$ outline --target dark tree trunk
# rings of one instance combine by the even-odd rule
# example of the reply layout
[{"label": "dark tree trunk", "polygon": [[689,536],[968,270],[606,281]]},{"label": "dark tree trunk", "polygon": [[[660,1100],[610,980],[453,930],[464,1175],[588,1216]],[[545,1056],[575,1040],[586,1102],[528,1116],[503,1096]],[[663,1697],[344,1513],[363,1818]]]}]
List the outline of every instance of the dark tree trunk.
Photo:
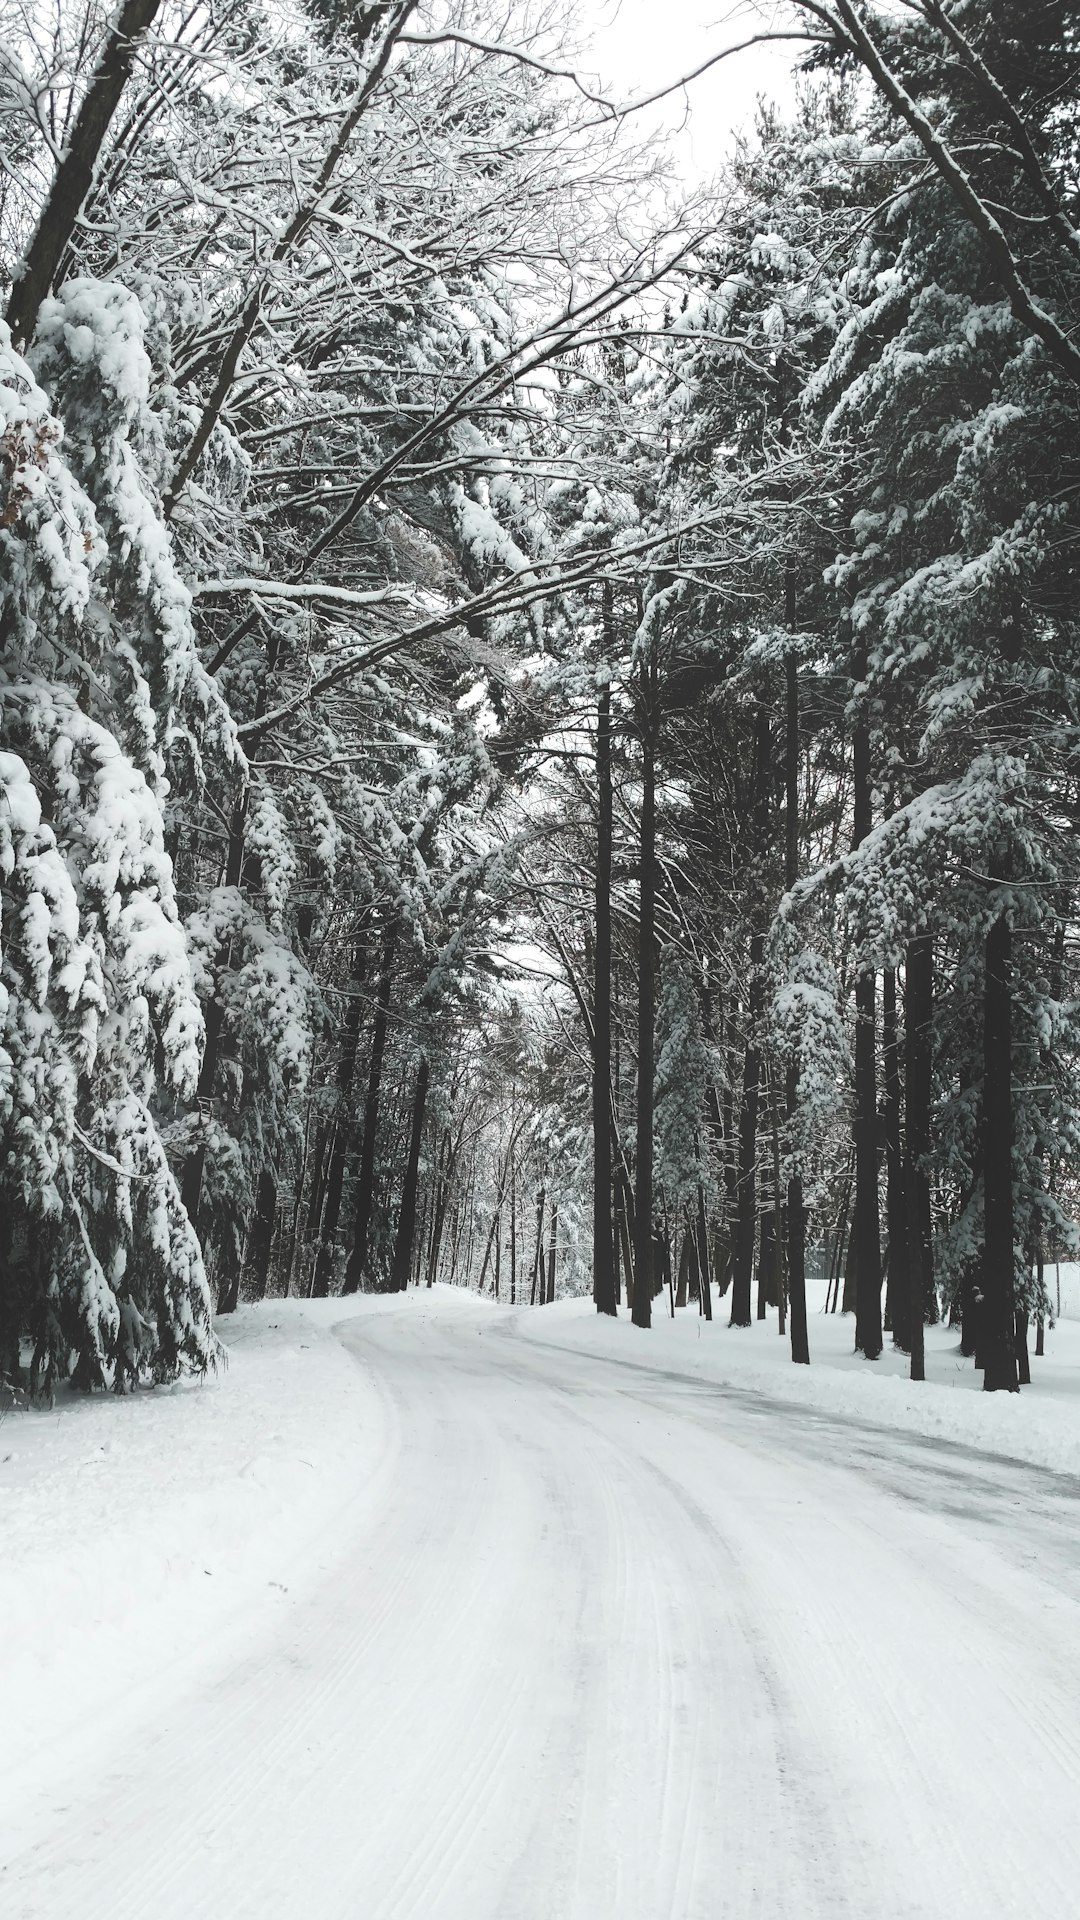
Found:
[{"label": "dark tree trunk", "polygon": [[911,1359],[910,1378],[919,1382],[925,1378],[924,1337],[927,1301],[933,1282],[929,1182],[925,1161],[929,1151],[932,1071],[933,952],[931,935],[922,933],[907,946],[905,965],[906,1084],[906,1190],[909,1222],[907,1239],[910,1283],[907,1326]]},{"label": "dark tree trunk", "polygon": [[616,1306],[623,1304],[622,1270],[625,1264],[626,1276],[625,1305],[631,1306],[632,1281],[628,1261],[624,1263],[623,1252],[627,1239],[624,1193],[625,1161],[620,1132],[621,1098],[621,1055],[618,993],[619,977],[613,957],[612,974],[612,994],[613,1008],[612,1031],[613,1074],[612,1095],[612,1135],[614,1159],[613,1226],[613,1271]]},{"label": "dark tree trunk", "polygon": [[901,1129],[901,1082],[895,969],[886,967],[883,977],[883,1064],[885,1087],[885,1132],[887,1172],[886,1213],[888,1236],[888,1272],[886,1294],[886,1315],[894,1346],[905,1352],[910,1352],[910,1315],[911,1281],[908,1251],[908,1213]]},{"label": "dark tree trunk", "polygon": [[[856,1349],[870,1359],[879,1358],[883,1343],[881,1298],[882,1284],[879,1205],[876,1065],[876,974],[871,970],[860,973],[856,982],[855,1078],[855,1130],[856,1184],[854,1228],[856,1276]],[[869,725],[862,719],[855,728],[853,747],[854,791],[854,820],[853,847],[859,847],[871,828],[871,786]],[[860,679],[866,671],[864,658],[856,663],[856,674]]]},{"label": "dark tree trunk", "polygon": [[501,1201],[502,1196],[500,1190],[485,1244],[478,1282],[478,1293],[483,1293],[492,1253],[495,1247],[499,1228]]},{"label": "dark tree trunk", "polygon": [[748,1007],[749,1035],[745,1051],[738,1135],[737,1206],[731,1262],[731,1326],[751,1325],[751,1297],[756,1229],[756,1162],[760,1067],[760,1058],[756,1037],[761,1008],[761,976],[764,952],[764,935],[756,931],[751,938],[750,965],[750,987]]},{"label": "dark tree trunk", "polygon": [[697,1230],[699,1277],[701,1306],[705,1319],[711,1321],[713,1317],[708,1232],[703,1189],[699,1184],[697,1199]]},{"label": "dark tree trunk", "polygon": [[1015,1391],[1019,1388],[1015,1339],[1015,1279],[1012,1153],[1013,1133],[1011,1036],[1012,971],[1011,930],[1005,913],[1001,913],[990,929],[985,945],[983,1144],[985,1238],[983,1258],[982,1315],[985,1362],[984,1389]]},{"label": "dark tree trunk", "polygon": [[20,272],[14,281],[6,316],[16,348],[27,345],[32,337],[41,305],[48,296],[86,198],[108,130],[133,67],[140,42],[153,24],[161,0],[125,0],[108,34],[102,58],[82,100]]},{"label": "dark tree trunk", "polygon": [[[361,938],[355,945],[351,978],[352,993],[347,1005],[342,1052],[338,1067],[337,1088],[341,1110],[332,1133],[328,1165],[317,1172],[317,1181],[323,1190],[322,1215],[311,1291],[314,1297],[327,1297],[332,1273],[348,1153],[349,1131],[346,1120],[349,1094],[355,1071],[361,1020],[360,990],[366,973],[366,944]],[[326,1133],[322,1152],[326,1153]]]},{"label": "dark tree trunk", "polygon": [[412,1110],[409,1150],[390,1275],[389,1291],[406,1291],[411,1270],[416,1221],[419,1162],[429,1078],[429,1064],[426,1054],[421,1054],[418,1070]]},{"label": "dark tree trunk", "polygon": [[553,1304],[555,1297],[558,1207],[557,1203],[553,1201],[550,1214],[547,1270],[546,1303]]},{"label": "dark tree trunk", "polygon": [[517,1246],[516,1168],[512,1160],[511,1167],[510,1194],[510,1242],[509,1246],[510,1264],[510,1305],[516,1305]]},{"label": "dark tree trunk", "polygon": [[268,1282],[269,1268],[277,1207],[277,1186],[272,1172],[264,1167],[259,1177],[249,1251],[252,1270],[252,1289],[254,1297],[259,1300],[265,1298]]},{"label": "dark tree trunk", "polygon": [[[205,1046],[197,1092],[199,1106],[206,1107],[211,1099],[220,1054],[224,1019],[223,1006],[212,999],[204,1010]],[[231,819],[225,873],[226,887],[239,887],[243,869],[248,795],[245,787],[237,797]],[[202,1184],[205,1166],[205,1145],[201,1143],[186,1160],[181,1182],[181,1200],[193,1228],[198,1232],[197,1221],[201,1203]],[[227,951],[220,956],[220,964],[224,965],[228,957]]]},{"label": "dark tree trunk", "polygon": [[[786,1231],[787,1275],[790,1322],[791,1357],[794,1363],[809,1364],[806,1298],[805,1251],[806,1220],[801,1174],[793,1172],[788,1182]],[[799,877],[799,693],[797,657],[788,652],[785,663],[786,721],[785,750],[785,885],[790,891]],[[786,1072],[785,1103],[789,1130],[795,1125],[798,1096],[798,1069],[793,1063]],[[795,625],[794,580],[789,576],[787,595],[788,626]]]},{"label": "dark tree trunk", "polygon": [[[428,1261],[427,1286],[432,1286],[438,1277],[447,1211],[464,1135],[463,1124],[455,1141],[451,1141],[448,1131],[445,1137],[445,1153]],[[456,1244],[453,1245],[451,1283],[456,1262]],[[451,1231],[452,1244],[456,1239],[453,1225]]]},{"label": "dark tree trunk", "polygon": [[687,1304],[690,1281],[690,1272],[693,1237],[687,1230],[682,1236],[679,1251],[677,1267],[677,1287],[674,1304],[678,1309],[684,1309]]},{"label": "dark tree trunk", "polygon": [[363,1122],[363,1131],[357,1185],[353,1243],[346,1271],[343,1291],[349,1295],[357,1290],[366,1274],[369,1230],[374,1197],[375,1156],[382,1073],[391,993],[393,960],[396,942],[390,935],[378,984]]},{"label": "dark tree trunk", "polygon": [[[331,1161],[338,1142],[340,1128],[335,1122],[327,1121],[321,1125],[314,1155],[314,1169],[311,1182],[307,1218],[307,1234],[315,1239],[320,1235]],[[319,1288],[313,1284],[312,1293],[319,1293]]]},{"label": "dark tree trunk", "polygon": [[[737,1206],[733,1251],[730,1325],[748,1327],[751,1323],[751,1290],[757,1222],[756,1197],[757,1134],[761,1064],[758,1032],[763,1007],[764,921],[764,900],[755,897],[752,909],[756,923],[751,936],[747,1035],[745,1047],[739,1131]],[[768,801],[771,753],[771,727],[765,706],[759,705],[756,725],[753,841],[756,861],[763,859],[768,837]]]},{"label": "dark tree trunk", "polygon": [[853,1182],[853,1170],[849,1161],[849,1169],[842,1185],[834,1232],[830,1244],[829,1286],[831,1290],[831,1304],[827,1293],[827,1310],[832,1313],[837,1312],[840,1302],[840,1279],[845,1267],[848,1241],[848,1223]]},{"label": "dark tree trunk", "polygon": [[1018,1380],[1018,1385],[1022,1387],[1031,1385],[1030,1361],[1028,1345],[1029,1317],[1027,1313],[1017,1312],[1015,1319],[1014,1335]]},{"label": "dark tree trunk", "polygon": [[415,1236],[415,1244],[406,1285],[414,1282],[419,1286],[429,1234],[429,1224],[434,1202],[433,1184],[430,1180],[424,1183],[423,1202],[420,1213],[419,1230]]},{"label": "dark tree trunk", "polygon": [[[611,1066],[611,884],[613,821],[609,686],[601,686],[598,703],[596,761],[599,813],[596,860],[592,1096],[593,1158],[593,1296],[597,1312],[612,1315],[617,1312],[613,1256]],[[611,588],[604,586],[605,622],[610,620]]]},{"label": "dark tree trunk", "polygon": [[962,1272],[960,1285],[961,1332],[960,1351],[964,1357],[974,1357],[978,1349],[978,1270],[968,1263]]},{"label": "dark tree trunk", "polygon": [[655,857],[655,768],[658,688],[655,661],[642,661],[639,688],[642,756],[642,802],[640,836],[637,1123],[636,1128],[634,1285],[632,1315],[635,1326],[650,1327],[653,1286],[653,1122],[654,1094]]},{"label": "dark tree trunk", "polygon": [[545,1189],[542,1185],[538,1194],[536,1212],[536,1237],[534,1258],[531,1278],[530,1305],[535,1305],[538,1288],[540,1292],[540,1304],[544,1303],[545,1289],[542,1283],[543,1275],[543,1225],[545,1202]]},{"label": "dark tree trunk", "polygon": [[632,1312],[634,1287],[632,1208],[627,1175],[622,1174],[618,1183],[619,1197],[619,1207],[617,1223],[620,1239],[627,1306]]},{"label": "dark tree trunk", "polygon": [[772,1124],[773,1182],[773,1214],[772,1237],[773,1285],[778,1313],[778,1333],[782,1338],[786,1335],[786,1317],[787,1307],[784,1266],[785,1236],[781,1182],[779,1128],[774,1104]]},{"label": "dark tree trunk", "polygon": [[773,1277],[774,1261],[773,1240],[774,1218],[772,1211],[765,1208],[763,1194],[763,1207],[758,1224],[756,1291],[756,1319],[762,1321],[766,1318],[768,1306],[776,1304],[773,1295]]},{"label": "dark tree trunk", "polygon": [[843,1290],[841,1310],[844,1314],[857,1312],[857,1268],[858,1244],[854,1220],[852,1220],[848,1234],[843,1266]]}]

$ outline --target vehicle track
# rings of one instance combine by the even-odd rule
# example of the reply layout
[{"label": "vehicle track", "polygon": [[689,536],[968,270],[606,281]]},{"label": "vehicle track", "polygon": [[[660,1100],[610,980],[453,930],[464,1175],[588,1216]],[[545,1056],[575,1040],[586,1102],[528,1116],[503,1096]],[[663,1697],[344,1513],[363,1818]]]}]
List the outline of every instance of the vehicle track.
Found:
[{"label": "vehicle track", "polygon": [[[339,1328],[387,1404],[388,1452],[314,1590],[262,1625],[243,1657],[222,1669],[212,1658],[183,1701],[70,1779],[58,1778],[47,1831],[0,1859],[0,1910],[7,1920],[143,1920],[698,1920],[1001,1920],[1074,1911],[1080,1879],[1080,1686],[1075,1679],[1080,1503],[1050,1475],[1003,1473],[1002,1464],[761,1403],[669,1375],[528,1342],[526,1318],[463,1317],[431,1300]],[[1041,1524],[1008,1523],[1015,1501]]]}]

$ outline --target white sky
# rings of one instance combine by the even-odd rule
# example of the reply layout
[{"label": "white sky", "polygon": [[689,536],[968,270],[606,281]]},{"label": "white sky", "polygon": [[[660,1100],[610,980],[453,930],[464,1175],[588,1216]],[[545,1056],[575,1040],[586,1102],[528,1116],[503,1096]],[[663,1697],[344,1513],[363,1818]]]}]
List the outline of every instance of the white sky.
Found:
[{"label": "white sky", "polygon": [[[792,16],[782,0],[671,0],[579,0],[582,20],[593,23],[593,47],[589,64],[601,74],[606,91],[627,98],[649,94],[697,66],[724,47],[736,45],[756,32],[782,29]],[[724,62],[641,117],[641,128],[662,126],[674,132],[679,166],[688,179],[710,174],[730,152],[733,135],[741,127],[751,127],[758,94],[788,102],[792,95],[791,65],[802,50],[797,42],[777,42],[748,49]]]}]

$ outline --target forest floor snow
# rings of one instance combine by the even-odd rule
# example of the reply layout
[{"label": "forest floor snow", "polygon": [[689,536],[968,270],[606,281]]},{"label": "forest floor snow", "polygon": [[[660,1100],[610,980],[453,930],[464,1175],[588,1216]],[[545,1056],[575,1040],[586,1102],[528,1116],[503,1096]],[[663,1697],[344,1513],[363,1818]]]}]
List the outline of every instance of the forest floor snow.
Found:
[{"label": "forest floor snow", "polygon": [[[825,1313],[825,1283],[808,1282],[809,1368],[791,1364],[789,1339],[778,1335],[775,1309],[746,1329],[729,1327],[730,1299],[718,1300],[711,1324],[701,1317],[695,1304],[671,1317],[666,1295],[653,1301],[653,1326],[647,1330],[634,1328],[625,1309],[614,1320],[596,1314],[590,1300],[567,1299],[531,1313],[523,1326],[528,1337],[556,1349],[567,1346],[626,1364],[674,1369],[721,1386],[763,1394],[812,1409],[981,1450],[1080,1477],[1080,1320],[1063,1316],[1080,1311],[1080,1268],[1061,1266],[1062,1318],[1045,1333],[1045,1356],[1036,1360],[1034,1328],[1030,1340],[1032,1384],[1018,1394],[985,1394],[973,1360],[960,1354],[958,1330],[942,1325],[925,1329],[925,1382],[911,1383],[909,1357],[893,1349],[889,1336],[877,1362],[854,1352],[854,1316]],[[1047,1274],[1053,1299],[1054,1271]]]},{"label": "forest floor snow", "polygon": [[[945,1385],[955,1336],[934,1334],[926,1389],[850,1360],[851,1322],[812,1314],[810,1373],[787,1363],[773,1323],[740,1335],[683,1314],[645,1334],[574,1301],[512,1313],[444,1287],[404,1299],[266,1303],[229,1321],[230,1368],[207,1384],[11,1413],[0,1424],[0,1911],[6,1920],[298,1920],[938,1920],[1009,1920],[1077,1911],[1080,1772],[1080,1482],[1010,1459],[1057,1423],[1059,1468],[1075,1396],[1052,1381],[1075,1365],[1063,1322],[1030,1395],[978,1397],[965,1379]],[[912,1394],[938,1429],[902,1431]]]}]

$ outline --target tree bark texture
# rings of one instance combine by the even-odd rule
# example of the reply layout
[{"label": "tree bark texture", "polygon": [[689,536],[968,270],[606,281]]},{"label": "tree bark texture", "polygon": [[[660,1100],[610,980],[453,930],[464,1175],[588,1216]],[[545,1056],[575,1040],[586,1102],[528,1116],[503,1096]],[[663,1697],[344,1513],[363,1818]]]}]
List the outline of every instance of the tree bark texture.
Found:
[{"label": "tree bark texture", "polygon": [[16,347],[24,347],[31,341],[42,302],[48,297],[90,188],[107,133],[134,65],[138,47],[152,25],[161,0],[126,0],[108,33],[103,54],[82,101],[32,239],[11,292],[6,317]]},{"label": "tree bark texture", "polygon": [[654,1086],[655,867],[655,768],[657,717],[657,673],[654,660],[642,661],[639,687],[642,755],[642,800],[640,838],[637,1127],[636,1132],[634,1277],[632,1317],[635,1326],[650,1327],[653,1286],[653,1126]]},{"label": "tree bark texture", "polygon": [[[609,686],[605,683],[598,694],[596,768],[598,799],[598,823],[595,886],[595,912],[592,1092],[593,1162],[593,1296],[597,1312],[612,1315],[617,1312],[613,1250],[611,1072],[611,891],[613,815]],[[610,614],[611,587],[605,587],[605,616]]]},{"label": "tree bark texture", "polygon": [[911,1284],[908,1249],[908,1209],[902,1139],[902,1090],[895,969],[886,967],[883,974],[883,1070],[885,1086],[886,1213],[888,1236],[888,1268],[886,1294],[886,1314],[895,1347],[910,1353],[910,1312]]},{"label": "tree bark texture", "polygon": [[369,1229],[374,1197],[375,1153],[380,1101],[381,1083],[392,981],[392,969],[396,941],[390,935],[378,985],[363,1123],[363,1131],[357,1185],[353,1243],[346,1271],[343,1292],[352,1293],[358,1289],[366,1273]]},{"label": "tree bark texture", "polygon": [[[855,1135],[856,1181],[854,1226],[856,1281],[856,1349],[870,1359],[879,1358],[883,1343],[881,1300],[882,1283],[878,1175],[876,1055],[876,974],[868,968],[859,974],[856,984],[855,1076]],[[855,729],[853,748],[854,778],[854,822],[853,847],[857,848],[871,830],[870,738],[867,722],[861,718]],[[856,661],[857,678],[865,674],[865,660]]]},{"label": "tree bark texture", "polygon": [[420,1056],[412,1108],[409,1150],[390,1274],[389,1291],[406,1291],[410,1276],[416,1221],[419,1162],[429,1080],[429,1062],[426,1053]]},{"label": "tree bark texture", "polygon": [[[765,902],[754,900],[755,925],[751,933],[747,1039],[745,1049],[738,1143],[737,1203],[732,1270],[730,1325],[748,1327],[751,1323],[751,1290],[757,1222],[756,1214],[757,1192],[756,1172],[759,1095],[761,1067],[759,1033],[764,991],[763,971],[765,943]],[[768,711],[760,704],[757,717],[754,786],[754,853],[758,861],[764,856],[768,833],[768,790],[770,773],[771,733]]]},{"label": "tree bark texture", "polygon": [[985,1359],[984,1390],[1019,1390],[1015,1335],[1015,1280],[1012,1152],[1013,1138],[1012,1072],[1012,936],[1007,914],[1000,912],[986,938],[983,1039],[983,1104],[982,1113],[985,1229],[983,1261],[982,1345]]},{"label": "tree bark texture", "polygon": [[[793,1170],[787,1185],[786,1236],[788,1297],[792,1363],[809,1365],[805,1261],[806,1217],[801,1174]],[[789,891],[799,878],[799,735],[800,711],[797,657],[789,652],[785,662],[786,723],[785,746],[785,885]],[[786,1072],[785,1107],[789,1130],[795,1125],[798,1097],[798,1068],[792,1064]],[[788,625],[793,627],[795,618],[793,580],[788,579]]]},{"label": "tree bark texture", "polygon": [[907,1330],[911,1358],[910,1377],[917,1382],[925,1379],[924,1336],[927,1298],[932,1284],[932,1255],[929,1182],[925,1161],[930,1145],[933,990],[933,948],[930,934],[921,934],[908,943],[905,964],[906,1089],[906,1157],[905,1180],[908,1214],[909,1300],[907,1310]]}]

